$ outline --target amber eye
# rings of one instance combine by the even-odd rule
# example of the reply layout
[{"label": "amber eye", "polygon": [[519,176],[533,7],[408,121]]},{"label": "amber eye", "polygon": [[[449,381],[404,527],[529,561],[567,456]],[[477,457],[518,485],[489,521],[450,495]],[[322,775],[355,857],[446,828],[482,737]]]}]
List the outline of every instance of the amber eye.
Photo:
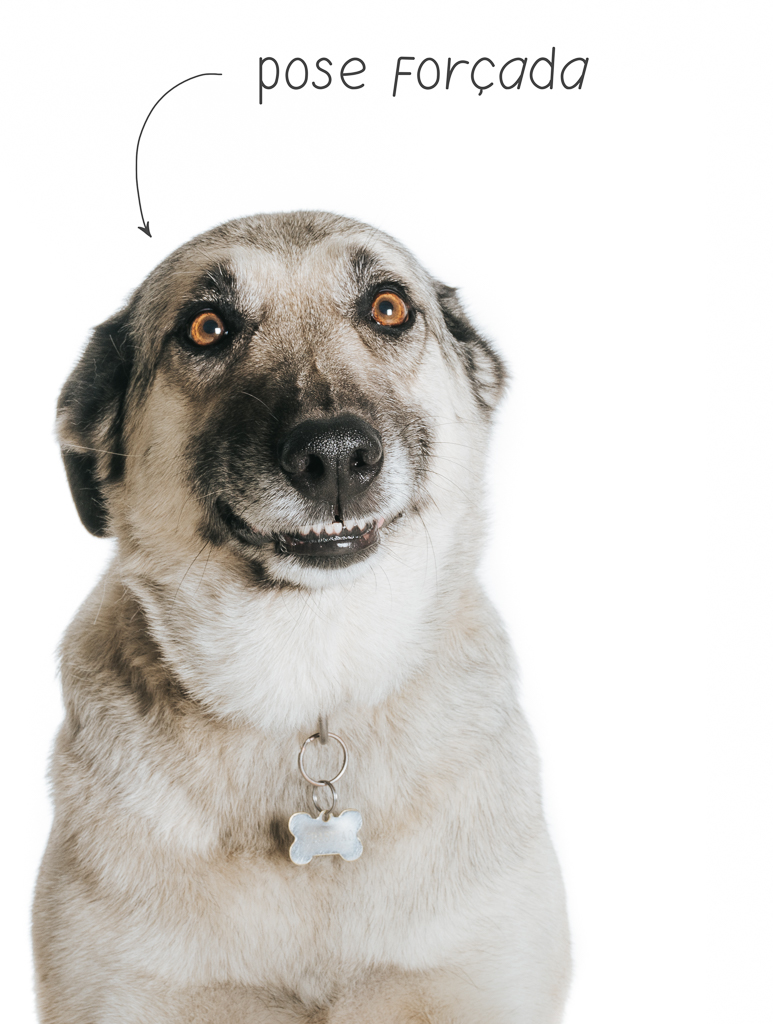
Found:
[{"label": "amber eye", "polygon": [[383,326],[399,326],[405,324],[409,316],[409,309],[405,301],[397,293],[390,291],[383,291],[376,296],[371,307],[371,315],[376,322]]},{"label": "amber eye", "polygon": [[197,315],[192,322],[189,328],[189,337],[191,341],[200,346],[208,346],[222,339],[226,333],[226,329],[222,320],[217,314],[207,310]]}]

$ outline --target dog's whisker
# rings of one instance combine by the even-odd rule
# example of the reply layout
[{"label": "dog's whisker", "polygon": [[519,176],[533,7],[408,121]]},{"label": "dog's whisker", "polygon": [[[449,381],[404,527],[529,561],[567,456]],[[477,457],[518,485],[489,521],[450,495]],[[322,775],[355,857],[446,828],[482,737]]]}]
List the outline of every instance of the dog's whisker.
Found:
[{"label": "dog's whisker", "polygon": [[188,505],[193,496],[190,493],[188,493],[185,498],[181,505],[180,510],[177,521],[177,530],[179,531],[183,513]]},{"label": "dog's whisker", "polygon": [[457,459],[452,456],[442,455],[436,452],[433,457],[441,461],[450,463],[464,469],[465,463]]},{"label": "dog's whisker", "polygon": [[107,576],[105,576],[102,589],[102,594],[99,606],[94,619],[92,625],[96,625],[103,606],[106,591],[107,587]]},{"label": "dog's whisker", "polygon": [[394,607],[394,597],[392,588],[391,581],[388,574],[383,566],[378,566],[386,582],[390,597],[390,607]]},{"label": "dog's whisker", "polygon": [[444,444],[462,447],[477,454],[485,454],[485,449],[481,446],[473,446],[448,439],[440,439],[436,438],[432,441],[433,445]]},{"label": "dog's whisker", "polygon": [[417,512],[418,517],[422,524],[429,547],[432,553],[435,571],[435,581],[436,589],[439,589],[439,575],[437,559],[430,532],[423,517],[420,512]]},{"label": "dog's whisker", "polygon": [[278,421],[278,419],[275,414],[271,412],[270,408],[265,401],[251,393],[243,390],[240,393],[255,400],[257,402],[266,408],[271,418]]},{"label": "dog's whisker", "polygon": [[468,493],[455,481],[441,473],[433,466],[427,471],[451,485],[462,495],[466,498],[469,497]]},{"label": "dog's whisker", "polygon": [[188,574],[198,558],[204,550],[210,543],[210,541],[205,541],[205,542],[191,561],[182,577],[173,597],[172,604],[175,604],[181,588]]},{"label": "dog's whisker", "polygon": [[195,598],[197,594],[205,575],[209,564],[209,562],[214,546],[211,542],[207,542],[209,543],[209,549],[206,561],[198,582],[194,591],[193,597]]},{"label": "dog's whisker", "polygon": [[64,447],[65,451],[80,452],[92,452],[100,454],[114,455],[126,458],[136,457],[130,453],[120,452],[78,444],[77,445],[67,441]]}]

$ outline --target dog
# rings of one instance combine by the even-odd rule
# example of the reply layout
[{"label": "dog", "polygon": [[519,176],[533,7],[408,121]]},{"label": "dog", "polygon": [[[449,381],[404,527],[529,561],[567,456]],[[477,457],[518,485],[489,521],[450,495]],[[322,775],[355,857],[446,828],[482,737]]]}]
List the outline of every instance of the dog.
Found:
[{"label": "dog", "polygon": [[[476,576],[484,519],[481,500],[487,436],[507,379],[502,361],[471,323],[453,289],[436,282],[404,247],[382,232],[336,214],[299,212],[238,219],[194,238],[162,262],[113,317],[96,329],[58,400],[58,435],[75,506],[89,532],[116,538],[115,558],[65,634],[60,659],[66,715],[52,758],[54,820],[36,891],[33,925],[39,1012],[42,1024],[419,1024],[546,1024],[560,1020],[571,969],[562,879],[542,814],[536,749],[517,700],[513,657],[505,633]],[[346,826],[348,855],[335,835]]]}]

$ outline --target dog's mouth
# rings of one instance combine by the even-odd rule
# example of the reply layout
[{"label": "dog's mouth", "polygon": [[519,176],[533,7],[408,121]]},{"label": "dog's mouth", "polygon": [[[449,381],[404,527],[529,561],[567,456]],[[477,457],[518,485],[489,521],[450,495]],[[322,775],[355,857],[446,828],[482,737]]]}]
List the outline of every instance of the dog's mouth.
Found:
[{"label": "dog's mouth", "polygon": [[318,524],[292,532],[280,532],[262,533],[252,527],[220,499],[217,504],[219,514],[234,535],[240,540],[255,547],[274,547],[276,554],[331,558],[338,558],[361,552],[375,545],[379,539],[379,532],[385,521],[382,517],[337,520],[326,524]]},{"label": "dog's mouth", "polygon": [[336,521],[328,525],[319,524],[298,533],[280,533],[274,535],[275,550],[279,554],[294,554],[310,556],[335,557],[365,550],[375,544],[378,540],[379,529],[384,525],[384,518]]}]

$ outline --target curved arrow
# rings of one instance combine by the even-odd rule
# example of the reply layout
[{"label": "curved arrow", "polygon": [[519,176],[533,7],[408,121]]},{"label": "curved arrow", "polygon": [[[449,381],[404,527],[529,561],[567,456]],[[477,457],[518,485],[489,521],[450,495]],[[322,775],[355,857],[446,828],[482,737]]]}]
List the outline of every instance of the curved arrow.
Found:
[{"label": "curved arrow", "polygon": [[213,76],[221,76],[223,73],[201,73],[184,80],[169,89],[158,99],[149,112],[143,124],[138,138],[135,155],[135,179],[141,218],[143,222],[143,226],[138,226],[138,230],[144,232],[148,237],[152,237],[149,227],[149,222],[144,219],[141,202],[138,178],[138,158],[140,142],[146,125],[152,113],[161,101],[166,96],[172,91],[181,85],[198,77]]}]

